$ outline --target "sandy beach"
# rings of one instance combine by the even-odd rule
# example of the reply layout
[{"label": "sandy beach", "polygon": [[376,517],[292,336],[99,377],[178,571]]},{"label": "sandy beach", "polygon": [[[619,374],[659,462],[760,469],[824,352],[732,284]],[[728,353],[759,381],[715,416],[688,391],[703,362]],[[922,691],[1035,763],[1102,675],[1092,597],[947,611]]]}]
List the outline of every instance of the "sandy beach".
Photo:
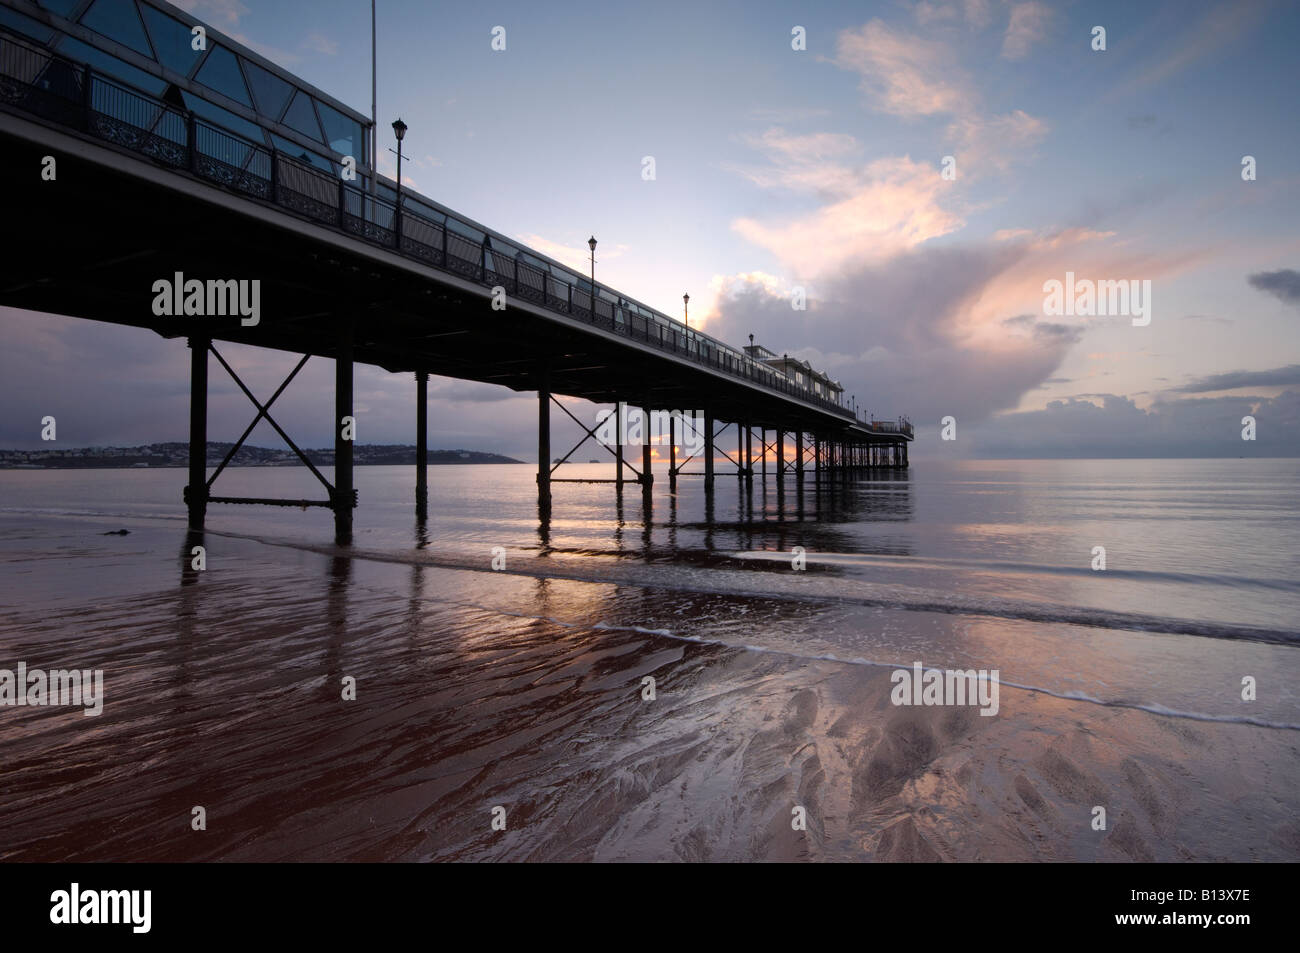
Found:
[{"label": "sandy beach", "polygon": [[[216,533],[207,534],[215,572],[179,569],[184,526],[133,519],[127,536],[102,536],[111,519],[45,518],[37,531],[10,517],[3,520],[4,571],[28,593],[24,606],[7,605],[0,635],[6,659],[104,669],[107,699],[99,717],[59,708],[8,708],[1,723],[0,856],[7,860],[1143,861],[1296,860],[1299,856],[1296,731],[1157,714],[1002,685],[997,718],[970,707],[900,707],[891,703],[891,667],[760,645],[757,619],[769,633],[828,625],[842,605],[544,577],[541,563],[521,560],[510,574],[424,564],[419,553],[386,560],[336,555]],[[1261,671],[1291,664],[1288,646],[1216,641]],[[1004,630],[998,623],[936,615],[949,631]],[[853,624],[887,630],[897,611],[867,608]],[[34,546],[60,558],[16,562]],[[205,808],[207,829],[191,830],[193,807]],[[356,701],[342,700],[343,678],[356,678]],[[1096,805],[1106,808],[1106,830],[1091,827]],[[1164,634],[1162,646],[1209,641]],[[492,829],[493,807],[504,807],[505,830]],[[806,831],[791,829],[796,807],[806,812]],[[645,677],[655,678],[655,700],[643,698]]]}]

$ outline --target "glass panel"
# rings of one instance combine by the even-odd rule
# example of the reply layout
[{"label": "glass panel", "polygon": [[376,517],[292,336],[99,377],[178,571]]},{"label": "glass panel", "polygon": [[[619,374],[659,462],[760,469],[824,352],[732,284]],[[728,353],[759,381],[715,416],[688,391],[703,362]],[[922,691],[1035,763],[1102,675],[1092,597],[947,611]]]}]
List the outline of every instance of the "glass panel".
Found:
[{"label": "glass panel", "polygon": [[259,127],[239,116],[214,104],[191,92],[184,92],[183,96],[188,107],[197,115],[210,120],[215,124],[260,144],[265,144],[264,133]]},{"label": "glass panel", "polygon": [[312,106],[312,102],[309,96],[300,90],[296,93],[292,103],[282,120],[284,124],[310,138],[323,142],[319,126]]},{"label": "glass panel", "polygon": [[233,52],[219,46],[213,46],[195,78],[198,82],[243,104],[251,107],[252,103]]},{"label": "glass panel", "polygon": [[80,0],[40,0],[40,5],[66,18],[71,12],[75,8],[80,5]]},{"label": "glass panel", "polygon": [[278,120],[290,95],[293,91],[293,87],[282,79],[246,59],[241,59],[245,73],[256,101],[255,107],[258,112],[274,120]]},{"label": "glass panel", "polygon": [[80,20],[83,25],[152,59],[153,54],[133,0],[97,0]]},{"label": "glass panel", "polygon": [[317,101],[316,106],[325,134],[325,141],[335,150],[341,154],[354,156],[359,163],[364,163],[364,138],[361,125],[355,121],[341,114],[326,104]]},{"label": "glass panel", "polygon": [[[276,149],[291,157],[309,164],[314,167],[333,174],[337,173],[336,164],[296,143],[271,133],[272,141]],[[378,191],[382,195],[383,190],[381,186]]]},{"label": "glass panel", "polygon": [[72,59],[90,64],[94,70],[115,77],[136,88],[160,97],[168,84],[160,78],[129,65],[98,49],[73,39],[67,35],[58,40],[55,47],[58,52]]},{"label": "glass panel", "polygon": [[182,75],[187,77],[201,52],[192,48],[192,34],[190,28],[181,22],[144,3],[142,10],[156,53],[157,60],[164,66]]},{"label": "glass panel", "polygon": [[486,237],[483,232],[479,231],[450,217],[447,222],[447,226],[450,231],[471,238],[475,243],[480,243],[484,241]]},{"label": "glass panel", "polygon": [[436,222],[442,222],[446,216],[443,213],[406,194],[403,200],[403,207],[409,211],[413,211]]},{"label": "glass panel", "polygon": [[84,95],[81,78],[75,70],[63,60],[55,58],[50,60],[31,81],[32,85],[73,102],[81,102]]},{"label": "glass panel", "polygon": [[53,35],[53,30],[23,15],[4,7],[0,7],[0,23],[10,27],[20,33],[38,41],[43,44],[47,44]]}]

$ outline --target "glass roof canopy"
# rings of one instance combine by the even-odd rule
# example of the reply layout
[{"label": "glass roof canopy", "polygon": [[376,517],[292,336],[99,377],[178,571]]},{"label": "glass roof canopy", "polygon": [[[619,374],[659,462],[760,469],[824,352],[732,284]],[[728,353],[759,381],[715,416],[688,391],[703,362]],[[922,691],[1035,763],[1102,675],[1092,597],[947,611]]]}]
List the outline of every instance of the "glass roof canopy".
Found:
[{"label": "glass roof canopy", "polygon": [[[302,158],[319,168],[337,173],[342,156],[354,157],[359,174],[370,174],[368,134],[372,121],[363,115],[308,84],[164,0],[7,0],[0,8],[0,23],[14,27],[70,58],[81,61],[259,143]],[[200,24],[206,32],[206,49],[194,50],[192,28]]]}]

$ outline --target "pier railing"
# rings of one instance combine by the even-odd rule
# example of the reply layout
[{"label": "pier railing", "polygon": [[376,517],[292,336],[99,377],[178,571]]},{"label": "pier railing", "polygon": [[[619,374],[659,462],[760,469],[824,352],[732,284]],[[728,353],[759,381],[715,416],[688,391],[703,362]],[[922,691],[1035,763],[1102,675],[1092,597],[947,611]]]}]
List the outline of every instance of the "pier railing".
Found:
[{"label": "pier railing", "polygon": [[909,437],[913,436],[913,427],[910,422],[904,419],[897,422],[887,421],[879,421],[873,420],[865,425],[872,431],[880,433],[905,435]]},{"label": "pier railing", "polygon": [[851,421],[852,411],[726,344],[683,325],[604,286],[567,273],[558,273],[535,252],[508,242],[412,196],[402,195],[402,206],[344,180],[339,173],[326,172],[93,70],[90,65],[61,57],[33,43],[0,30],[0,103],[76,130],[144,156],[166,168],[189,173],[225,189],[269,203],[438,269],[487,287],[503,286],[507,292],[552,312],[640,341],[659,350],[793,397]]}]

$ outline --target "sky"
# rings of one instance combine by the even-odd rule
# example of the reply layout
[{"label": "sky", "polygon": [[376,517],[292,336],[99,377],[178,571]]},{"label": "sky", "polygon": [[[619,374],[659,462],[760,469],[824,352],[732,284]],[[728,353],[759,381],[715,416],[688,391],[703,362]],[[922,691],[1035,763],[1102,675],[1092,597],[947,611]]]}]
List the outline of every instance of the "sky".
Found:
[{"label": "sky", "polygon": [[[911,456],[1219,456],[1300,454],[1300,139],[1294,99],[1300,86],[1300,5],[1292,2],[1049,2],[1045,0],[891,0],[873,3],[441,3],[378,1],[380,168],[394,175],[390,122],[407,122],[403,183],[476,220],[585,270],[587,236],[598,236],[598,278],[632,297],[677,317],[689,291],[691,323],[735,345],[755,340],[829,372],[878,420],[908,415],[919,434]],[[186,439],[188,358],[183,342],[93,322],[0,309],[1,447],[39,447],[40,417],[58,414],[60,448]],[[370,110],[370,4],[356,0],[184,0],[177,4],[363,113]],[[430,385],[430,446],[489,450],[535,460],[535,398],[492,386],[436,378]],[[371,368],[357,373],[358,442],[413,443],[414,381]],[[1149,282],[1149,324],[1125,315],[1049,314],[1045,282],[1076,279]],[[315,358],[277,404],[276,416],[302,446],[333,444],[318,396],[332,389],[331,362]],[[209,439],[235,439],[251,417],[251,404],[213,367]],[[293,363],[292,356],[230,346],[228,357],[257,393],[270,394]],[[280,440],[262,423],[250,443],[276,447]],[[1257,418],[1257,442],[1241,441],[1244,415]],[[956,419],[956,441],[940,441],[940,420]],[[506,50],[492,50],[493,27],[505,27]],[[804,289],[806,310],[790,307],[795,289]]]}]

